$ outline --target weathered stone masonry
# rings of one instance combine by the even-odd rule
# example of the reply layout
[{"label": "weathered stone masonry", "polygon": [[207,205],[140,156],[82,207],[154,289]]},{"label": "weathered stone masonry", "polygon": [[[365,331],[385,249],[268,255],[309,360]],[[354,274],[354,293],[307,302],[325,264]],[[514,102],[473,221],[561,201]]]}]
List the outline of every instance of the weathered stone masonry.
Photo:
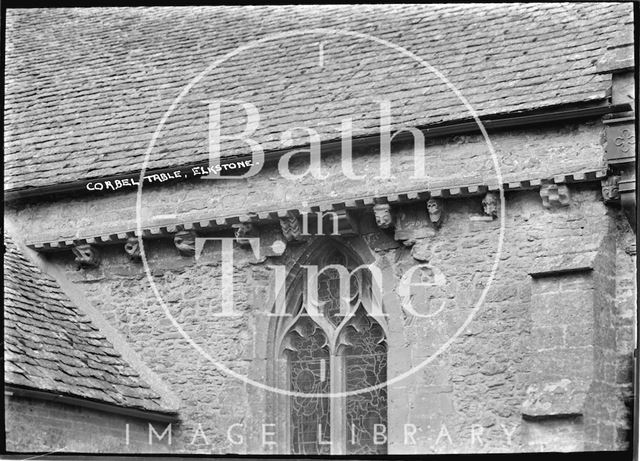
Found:
[{"label": "weathered stone masonry", "polygon": [[[630,227],[618,207],[604,204],[599,176],[590,173],[580,182],[546,186],[543,181],[505,192],[505,241],[499,267],[484,304],[463,334],[438,359],[389,389],[389,453],[403,453],[559,449],[623,449],[628,442],[629,409],[623,403],[631,391],[630,360],[634,314],[629,269],[634,263]],[[439,229],[432,225],[427,212],[426,195],[390,205],[395,227],[382,229],[376,223],[372,205],[362,207],[352,220],[357,233],[337,238],[382,269],[385,276],[385,307],[390,315],[389,377],[426,360],[458,327],[474,306],[488,279],[497,246],[500,221],[484,214],[482,187],[474,195],[442,198],[444,217]],[[67,275],[181,398],[181,424],[174,427],[174,450],[261,453],[262,424],[274,422],[273,396],[224,375],[186,343],[160,309],[142,269],[119,244],[99,245],[100,266],[79,268],[70,250],[50,253],[49,260],[65,267]],[[249,248],[234,248],[234,296],[239,318],[216,317],[221,294],[219,248],[207,246],[198,260],[180,251],[166,229],[144,242],[152,276],[172,314],[195,341],[231,369],[262,381],[269,373],[263,346],[271,341],[264,312],[272,307],[265,301],[273,298],[273,273],[268,264],[291,264],[317,237],[288,246],[284,255],[257,261]],[[332,187],[269,181],[266,170],[234,195],[234,181],[187,183],[144,192],[146,216],[167,213],[166,192],[180,200],[170,208],[182,218],[257,210],[246,199],[266,210],[308,200],[309,206],[330,197],[318,195],[347,186],[337,183]],[[112,233],[131,227],[134,194],[114,194],[25,207],[11,215],[29,236],[43,223],[36,235],[56,235],[51,240]],[[527,154],[508,145],[523,133],[497,133],[492,139],[503,160],[521,152],[504,174],[519,168],[518,176],[541,177],[540,169],[573,171],[565,166],[578,145],[582,170],[601,171],[601,125],[585,124],[558,129],[533,130]],[[443,271],[447,283],[436,291],[413,293],[418,311],[433,311],[445,301],[445,310],[427,321],[410,316],[398,306],[397,283],[408,268],[425,261]],[[471,144],[446,141],[437,144],[437,158],[448,158],[441,150],[468,151],[470,162],[481,163],[481,140],[467,137]],[[245,426],[233,431],[244,436],[244,444],[231,444],[226,430],[237,422]],[[548,161],[534,170],[521,166],[527,159],[545,157]],[[404,424],[416,425],[415,444],[405,442]],[[233,229],[228,226],[200,234],[233,237]],[[389,182],[385,193],[406,191],[410,186]],[[396,234],[405,221],[415,222],[408,235]],[[287,447],[267,448],[277,453],[287,452]],[[447,169],[434,163],[434,175]],[[556,148],[551,156],[546,139]],[[265,199],[250,199],[252,191]],[[75,230],[61,223],[76,222]],[[440,436],[444,424],[449,437]]]},{"label": "weathered stone masonry", "polygon": [[[10,422],[7,426],[7,451],[50,452],[55,450],[63,452],[91,452],[97,450],[107,453],[114,452],[135,453],[166,452],[170,450],[168,435],[162,436],[167,423],[153,421],[94,410],[78,406],[21,397],[11,395],[5,398],[6,421]],[[149,428],[150,423],[154,430]]]},{"label": "weathered stone masonry", "polygon": [[[4,255],[11,291],[5,303],[5,370],[8,448],[18,451],[77,451],[209,453],[292,453],[295,431],[311,433],[288,408],[293,400],[253,387],[219,370],[185,340],[163,311],[163,303],[191,339],[227,368],[266,385],[298,386],[292,370],[284,321],[266,315],[285,292],[275,290],[279,264],[289,272],[286,309],[298,309],[304,263],[334,258],[372,265],[384,275],[379,286],[359,278],[359,291],[387,313],[375,335],[368,319],[358,325],[385,351],[375,359],[389,379],[420,365],[411,376],[388,385],[383,398],[357,417],[387,422],[384,448],[361,444],[365,452],[430,453],[619,450],[629,447],[633,397],[632,354],[636,342],[635,149],[633,28],[630,4],[556,4],[353,6],[303,7],[116,9],[87,13],[61,9],[12,11],[7,15],[5,182],[5,241],[20,243]],[[406,57],[376,42],[330,34],[324,43],[324,62],[317,60],[319,34],[265,44],[226,62],[192,89],[167,121],[151,155],[149,169],[185,169],[208,159],[207,99],[216,98],[250,101],[261,113],[261,124],[252,135],[273,158],[311,142],[300,128],[283,144],[281,134],[297,125],[314,127],[322,141],[323,182],[310,175],[286,181],[271,162],[251,179],[170,181],[144,185],[141,222],[137,222],[135,189],[99,192],[83,187],[88,183],[135,175],[158,120],[186,83],[226,52],[270,33],[327,26],[373,34],[417,53],[451,80],[486,124],[502,175],[499,179],[488,146],[469,120],[469,110],[446,86]],[[393,127],[419,127],[426,137],[426,178],[414,178],[413,146],[397,137],[390,148],[393,178],[380,177],[380,151],[374,140],[386,137],[379,119],[387,99]],[[329,404],[333,453],[347,452],[348,401],[334,399]],[[350,358],[339,343],[326,355],[332,390],[367,368],[344,369]],[[344,116],[353,120],[353,172],[364,177],[350,180],[342,170],[339,137]],[[219,244],[209,242],[201,249],[199,237],[234,237],[233,284],[225,282]],[[222,129],[234,133],[245,126],[247,115],[238,104],[224,109]],[[335,212],[335,232],[330,213],[321,224],[322,235],[302,235],[309,211],[309,229],[316,229],[317,212]],[[238,139],[223,146],[223,162],[249,151]],[[234,317],[219,316],[223,295],[234,289]],[[148,445],[149,423],[172,438]],[[309,165],[293,157],[290,172],[302,174]],[[260,238],[260,258],[252,252],[252,238]],[[151,280],[162,296],[162,305],[152,291]],[[497,269],[481,305],[497,257]],[[502,253],[497,254],[503,223]],[[144,272],[143,252],[151,275]]]},{"label": "weathered stone masonry", "polygon": [[[242,181],[223,180],[186,182],[144,188],[141,200],[143,229],[157,228],[153,233],[160,234],[180,223],[202,223],[205,228],[229,227],[252,212],[257,212],[261,219],[276,219],[269,212],[289,210],[310,211],[315,204],[326,210],[333,209],[332,203],[344,207],[358,199],[370,197],[369,205],[373,205],[373,198],[424,192],[434,193],[443,189],[445,194],[462,194],[461,186],[477,186],[471,194],[482,193],[482,187],[490,186],[496,191],[498,182],[492,158],[483,137],[479,134],[430,139],[426,149],[426,178],[413,179],[414,155],[411,144],[394,146],[391,179],[376,179],[380,171],[380,156],[376,148],[354,149],[353,171],[366,176],[361,180],[350,180],[342,173],[339,152],[327,156],[322,166],[324,173],[329,175],[325,182],[308,176],[297,181],[283,181],[275,167],[265,167],[260,174]],[[536,128],[503,130],[490,135],[498,157],[505,188],[539,187],[542,179],[572,180],[575,173],[578,181],[588,179],[585,174],[606,170],[602,154],[604,130],[601,122],[567,123],[556,128]],[[20,228],[26,242],[35,244],[38,249],[49,248],[38,244],[44,241],[71,247],[77,239],[103,236],[106,241],[118,240],[123,242],[127,239],[123,232],[136,230],[135,191],[64,198],[49,202],[27,203],[16,210],[18,225],[38,219],[37,226],[25,225]],[[301,173],[308,167],[303,161],[293,161],[291,171]],[[603,178],[607,173],[587,176],[592,180]]]},{"label": "weathered stone masonry", "polygon": [[166,451],[170,444],[168,438],[156,432],[157,423],[168,423],[177,421],[177,403],[164,386],[122,343],[114,329],[101,318],[96,318],[88,305],[69,293],[72,284],[60,282],[46,273],[56,269],[14,241],[9,232],[4,233],[4,344],[6,449],[12,452],[66,452],[89,451],[93,448],[108,452]]}]

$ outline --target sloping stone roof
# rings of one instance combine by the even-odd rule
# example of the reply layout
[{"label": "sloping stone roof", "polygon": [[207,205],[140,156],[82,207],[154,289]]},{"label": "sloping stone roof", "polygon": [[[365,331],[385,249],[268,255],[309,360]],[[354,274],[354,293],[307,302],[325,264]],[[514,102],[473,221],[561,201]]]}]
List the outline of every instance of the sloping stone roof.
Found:
[{"label": "sloping stone roof", "polygon": [[9,236],[5,232],[4,239],[5,250],[4,261],[4,342],[5,384],[17,386],[105,403],[128,408],[165,413],[176,413],[165,408],[160,398],[129,364],[121,356],[91,322],[68,298],[55,280],[41,271],[23,255]]},{"label": "sloping stone roof", "polygon": [[[7,12],[5,190],[18,190],[139,171],[147,146],[163,114],[186,85],[217,59],[252,40],[279,32],[323,27],[368,34],[402,46],[426,60],[458,88],[482,117],[606,99],[610,76],[597,74],[595,64],[616,32],[631,25],[631,3],[593,3],[534,4],[298,6],[11,10]],[[148,168],[172,167],[208,160],[207,107],[203,100],[230,99],[252,102],[260,112],[260,126],[252,136],[267,150],[281,148],[280,133],[297,125],[316,129],[323,140],[338,139],[341,119],[352,116],[355,137],[379,132],[378,100],[392,102],[393,126],[419,126],[470,118],[468,110],[446,84],[409,57],[373,41],[332,33],[310,33],[284,39],[276,39],[235,55],[204,76],[175,108],[152,153]],[[239,133],[245,126],[245,112],[238,107],[223,109],[222,133]],[[244,142],[229,142],[223,145],[225,155],[249,152]],[[292,146],[309,144],[305,131],[296,131]]]}]

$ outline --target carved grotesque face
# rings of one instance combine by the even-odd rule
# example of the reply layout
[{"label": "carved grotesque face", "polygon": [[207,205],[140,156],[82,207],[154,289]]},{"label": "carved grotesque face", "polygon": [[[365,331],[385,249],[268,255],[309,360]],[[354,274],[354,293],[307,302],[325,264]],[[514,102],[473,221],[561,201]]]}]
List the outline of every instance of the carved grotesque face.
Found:
[{"label": "carved grotesque face", "polygon": [[250,223],[241,223],[239,224],[234,226],[235,228],[235,237],[238,238],[244,238],[252,236],[253,232],[253,225]]},{"label": "carved grotesque face", "polygon": [[483,199],[482,202],[483,209],[485,214],[494,218],[498,216],[498,211],[499,199],[497,194],[493,192],[488,192]]},{"label": "carved grotesque face", "polygon": [[80,266],[97,267],[99,264],[99,255],[97,249],[93,247],[89,244],[82,244],[84,245],[79,245],[73,248],[72,251],[75,256],[76,263]]},{"label": "carved grotesque face", "polygon": [[140,250],[139,241],[137,237],[129,237],[125,245],[125,251],[131,260],[139,260],[141,257]]},{"label": "carved grotesque face", "polygon": [[174,244],[181,254],[191,256],[195,254],[195,240],[196,236],[194,232],[190,231],[181,231],[176,233],[174,237]]},{"label": "carved grotesque face", "polygon": [[393,223],[393,218],[391,214],[391,210],[390,205],[386,204],[376,204],[373,209],[375,215],[376,223],[379,228],[386,229],[392,227]]},{"label": "carved grotesque face", "polygon": [[617,200],[619,197],[619,176],[611,176],[602,181],[602,192],[603,198],[605,202],[611,202]]},{"label": "carved grotesque face", "polygon": [[235,230],[235,236],[239,245],[242,246],[250,246],[250,242],[249,237],[253,237],[257,235],[254,227],[252,223],[241,223],[239,224],[234,224],[233,226]]},{"label": "carved grotesque face", "polygon": [[431,222],[438,226],[442,223],[442,217],[443,205],[440,199],[430,198],[427,203],[427,208]]}]

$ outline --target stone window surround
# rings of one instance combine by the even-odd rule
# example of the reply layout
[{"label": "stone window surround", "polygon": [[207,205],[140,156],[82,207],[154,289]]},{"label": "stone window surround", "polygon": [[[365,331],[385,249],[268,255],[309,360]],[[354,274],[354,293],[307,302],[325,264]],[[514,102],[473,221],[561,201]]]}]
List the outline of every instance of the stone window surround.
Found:
[{"label": "stone window surround", "polygon": [[[289,277],[293,284],[286,291],[286,302],[287,310],[303,302],[304,291],[301,286],[304,282],[301,266],[309,263],[322,254],[330,247],[339,251],[361,264],[366,257],[362,252],[362,248],[348,248],[330,237],[316,242],[299,257]],[[268,361],[271,371],[268,375],[272,386],[281,389],[289,389],[289,365],[283,351],[283,340],[298,318],[299,312],[294,318],[286,317],[271,317],[267,342],[272,344],[272,354],[275,358]],[[349,434],[346,422],[346,399],[332,398],[330,402],[332,454],[346,454],[346,438]],[[285,446],[288,450],[292,446],[290,422],[290,396],[270,393],[275,412],[274,420],[279,422],[276,437],[278,450]],[[339,336],[348,322],[343,322],[338,327],[329,329],[321,327],[331,343],[336,343],[331,349],[329,367],[330,373],[331,393],[344,392],[342,380],[332,378],[344,376],[343,356],[337,353]],[[368,310],[374,309],[373,304],[381,301],[366,297],[359,302]],[[359,277],[361,293],[371,292],[371,283]],[[386,338],[390,337],[389,326],[385,321],[378,321]],[[274,298],[266,304],[272,306],[279,294],[274,294]]]}]

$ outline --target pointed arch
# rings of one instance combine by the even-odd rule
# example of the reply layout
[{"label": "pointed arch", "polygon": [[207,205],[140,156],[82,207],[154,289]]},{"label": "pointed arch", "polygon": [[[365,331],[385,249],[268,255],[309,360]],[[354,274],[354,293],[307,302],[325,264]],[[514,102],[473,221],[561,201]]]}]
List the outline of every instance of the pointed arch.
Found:
[{"label": "pointed arch", "polygon": [[343,368],[347,371],[344,376],[344,390],[348,392],[368,388],[374,388],[370,391],[353,395],[348,395],[345,399],[346,424],[349,435],[346,448],[348,454],[386,454],[386,443],[377,443],[375,432],[381,428],[387,428],[387,390],[384,384],[387,379],[387,342],[386,335],[380,324],[360,306],[355,314],[342,330],[339,337],[337,353],[343,360]]},{"label": "pointed arch", "polygon": [[[290,390],[301,393],[314,394],[329,394],[331,390],[330,354],[328,340],[321,328],[307,314],[298,317],[295,323],[286,334],[283,341],[283,353],[287,360]],[[330,454],[329,447],[322,443],[330,437],[330,398],[293,396],[290,400],[290,407],[291,447],[293,452],[301,454]]]},{"label": "pointed arch", "polygon": [[[273,317],[269,329],[272,340],[273,380],[280,388],[309,393],[338,393],[384,383],[386,379],[387,332],[384,317],[374,317],[370,313],[383,312],[381,297],[375,293],[377,280],[370,272],[361,255],[342,238],[320,237],[309,243],[289,267],[285,284],[285,316]],[[386,453],[386,444],[373,445],[373,424],[386,424],[386,387],[345,398],[316,398],[276,396],[276,413],[285,420],[285,435],[278,440],[296,454],[326,454],[330,446],[332,454],[357,453],[367,454]],[[349,275],[348,297],[350,305],[349,316],[340,311],[340,266],[344,267]],[[315,316],[308,306],[309,300],[308,283],[317,282],[318,309]],[[308,267],[318,267],[317,279],[309,279]],[[374,262],[370,256],[368,263]]]}]

